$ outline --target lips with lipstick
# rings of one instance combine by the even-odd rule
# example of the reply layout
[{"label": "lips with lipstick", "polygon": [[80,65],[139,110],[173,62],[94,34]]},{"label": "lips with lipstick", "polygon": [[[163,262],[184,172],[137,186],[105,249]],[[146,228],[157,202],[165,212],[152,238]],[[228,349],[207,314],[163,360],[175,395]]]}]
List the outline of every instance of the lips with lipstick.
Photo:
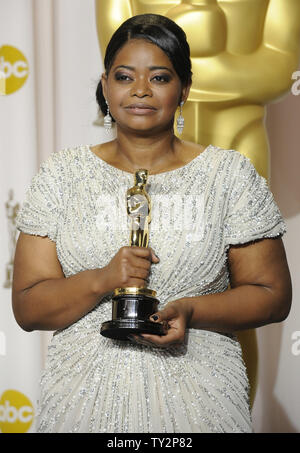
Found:
[{"label": "lips with lipstick", "polygon": [[147,115],[152,114],[158,110],[154,107],[148,104],[144,103],[136,103],[132,104],[125,106],[125,109],[128,113],[136,115]]}]

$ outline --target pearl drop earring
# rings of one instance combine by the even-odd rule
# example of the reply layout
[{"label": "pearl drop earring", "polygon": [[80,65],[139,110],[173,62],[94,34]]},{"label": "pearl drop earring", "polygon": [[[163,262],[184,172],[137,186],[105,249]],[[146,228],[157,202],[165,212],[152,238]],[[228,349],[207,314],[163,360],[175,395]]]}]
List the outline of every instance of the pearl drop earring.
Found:
[{"label": "pearl drop earring", "polygon": [[180,135],[182,134],[184,127],[184,117],[182,115],[182,108],[184,104],[184,101],[181,101],[180,104],[180,113],[177,119],[177,130]]},{"label": "pearl drop earring", "polygon": [[107,108],[107,113],[105,117],[104,118],[104,126],[106,133],[109,133],[111,131],[112,127],[112,119],[110,115],[109,105],[107,101],[106,100]]}]

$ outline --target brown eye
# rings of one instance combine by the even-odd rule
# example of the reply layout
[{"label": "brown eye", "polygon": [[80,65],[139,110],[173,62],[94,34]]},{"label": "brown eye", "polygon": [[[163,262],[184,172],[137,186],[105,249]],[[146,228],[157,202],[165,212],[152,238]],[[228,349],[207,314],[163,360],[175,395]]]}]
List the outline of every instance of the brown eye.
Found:
[{"label": "brown eye", "polygon": [[164,83],[165,81],[165,83],[170,81],[170,76],[166,75],[157,75],[153,77],[152,80],[156,80],[155,81]]},{"label": "brown eye", "polygon": [[133,80],[126,74],[116,73],[115,76],[115,80],[120,81],[128,81]]}]

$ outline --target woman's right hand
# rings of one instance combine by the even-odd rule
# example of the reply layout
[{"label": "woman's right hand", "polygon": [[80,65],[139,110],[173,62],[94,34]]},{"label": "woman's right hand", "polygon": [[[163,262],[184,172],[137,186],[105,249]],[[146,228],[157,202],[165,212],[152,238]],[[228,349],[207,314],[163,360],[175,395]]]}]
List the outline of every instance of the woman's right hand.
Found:
[{"label": "woman's right hand", "polygon": [[105,273],[106,284],[108,292],[112,292],[115,288],[134,287],[145,287],[150,271],[151,263],[158,263],[159,259],[151,248],[147,247],[129,246],[123,246],[119,250],[104,269]]}]

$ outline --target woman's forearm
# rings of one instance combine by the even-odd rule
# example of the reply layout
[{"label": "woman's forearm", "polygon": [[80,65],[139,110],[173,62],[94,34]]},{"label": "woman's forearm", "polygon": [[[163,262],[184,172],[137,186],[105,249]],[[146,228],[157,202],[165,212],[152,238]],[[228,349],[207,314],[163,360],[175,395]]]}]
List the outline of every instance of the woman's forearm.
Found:
[{"label": "woman's forearm", "polygon": [[100,269],[87,270],[67,278],[50,279],[39,282],[31,287],[24,290],[16,296],[12,295],[21,299],[14,310],[16,319],[21,327],[26,331],[41,330],[56,330],[64,328],[75,322],[94,308],[101,298],[107,294],[105,268]]},{"label": "woman's forearm", "polygon": [[278,294],[274,293],[271,288],[258,285],[242,285],[223,292],[185,299],[189,306],[189,314],[190,312],[188,327],[198,329],[205,329],[228,333],[235,332],[241,330],[259,327],[270,323],[279,322],[286,318],[290,309],[290,295]]}]

